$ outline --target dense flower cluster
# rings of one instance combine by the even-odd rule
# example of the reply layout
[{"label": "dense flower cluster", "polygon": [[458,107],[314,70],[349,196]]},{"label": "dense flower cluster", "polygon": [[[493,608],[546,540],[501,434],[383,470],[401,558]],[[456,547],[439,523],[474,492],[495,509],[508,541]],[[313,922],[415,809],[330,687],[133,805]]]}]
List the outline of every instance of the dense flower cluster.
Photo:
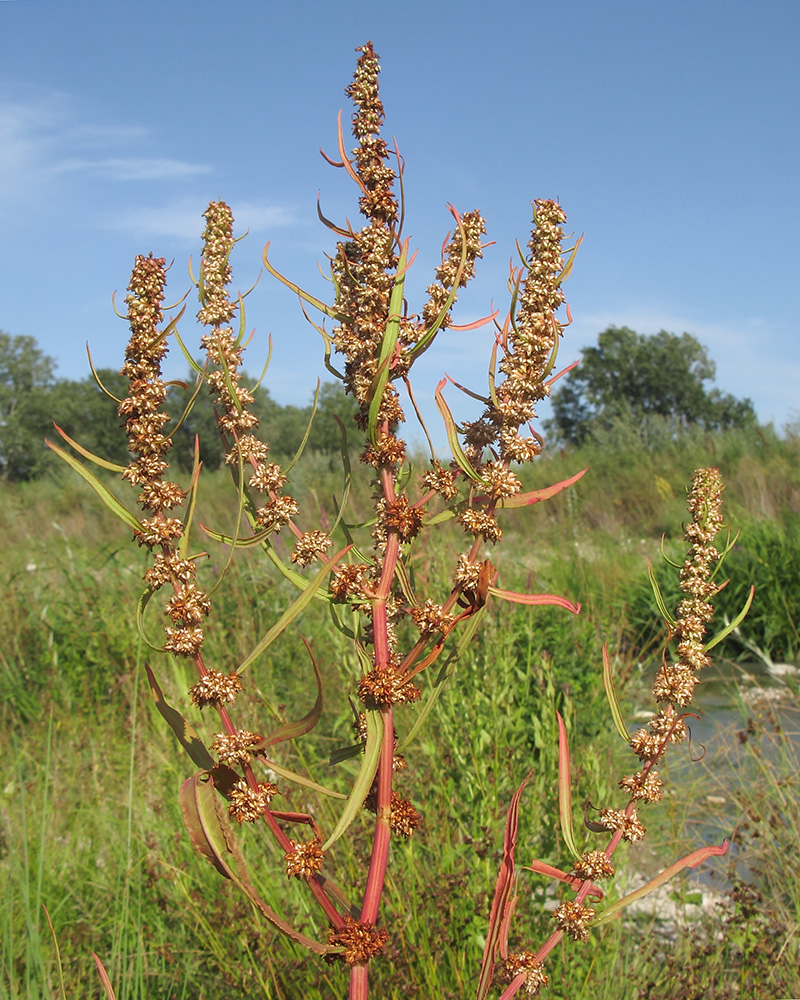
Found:
[{"label": "dense flower cluster", "polygon": [[505,352],[498,366],[505,377],[497,387],[496,396],[480,419],[467,425],[465,439],[468,456],[475,466],[480,465],[485,447],[496,444],[501,461],[527,462],[541,452],[541,442],[536,436],[523,438],[519,428],[536,417],[535,403],[550,394],[546,379],[557,342],[563,328],[555,314],[564,301],[561,285],[563,277],[562,251],[564,212],[555,201],[538,199],[535,204],[532,235],[528,245],[529,255],[526,261],[526,274],[519,285],[518,309],[506,328],[503,345]]},{"label": "dense flower cluster", "polygon": [[138,503],[153,514],[134,532],[138,544],[156,551],[154,563],[144,575],[152,591],[170,583],[174,591],[165,608],[171,624],[165,626],[165,651],[191,659],[198,657],[204,640],[203,622],[212,607],[207,597],[194,583],[195,567],[193,562],[181,558],[176,547],[184,532],[183,522],[179,518],[166,516],[164,512],[182,504],[185,494],[178,485],[162,479],[169,465],[165,458],[172,441],[163,433],[170,417],[160,409],[165,402],[167,387],[161,376],[161,364],[167,352],[166,335],[159,330],[163,315],[162,307],[166,277],[165,260],[151,256],[136,258],[126,299],[131,336],[127,346],[122,374],[129,379],[129,394],[119,403],[118,412],[124,418],[129,450],[138,457],[122,472],[122,478],[141,488]]},{"label": "dense flower cluster", "polygon": [[548,984],[549,978],[545,973],[542,963],[535,960],[535,955],[529,950],[511,954],[499,963],[495,971],[495,981],[501,985],[509,984],[520,975],[524,973],[525,977],[520,992],[527,997],[535,997],[539,995],[541,988]]},{"label": "dense flower cluster", "polygon": [[337,958],[349,964],[365,963],[383,951],[387,937],[386,929],[377,929],[371,924],[358,922],[348,915],[345,919],[344,926],[337,930],[332,928],[329,933],[329,944],[342,950],[331,955],[331,958]]},{"label": "dense flower cluster", "polygon": [[253,433],[260,421],[249,408],[254,401],[253,393],[241,384],[244,347],[227,324],[234,315],[236,307],[230,300],[227,287],[231,279],[230,253],[234,244],[232,212],[224,202],[211,202],[204,214],[206,221],[199,287],[201,303],[198,319],[211,330],[200,339],[207,356],[206,381],[220,412],[216,420],[228,443],[226,464],[235,466],[240,462],[251,467],[248,483],[251,488],[267,495],[267,502],[258,509],[256,517],[260,527],[277,532],[299,512],[298,504],[292,497],[279,494],[287,479],[278,464],[268,461],[269,446]]}]

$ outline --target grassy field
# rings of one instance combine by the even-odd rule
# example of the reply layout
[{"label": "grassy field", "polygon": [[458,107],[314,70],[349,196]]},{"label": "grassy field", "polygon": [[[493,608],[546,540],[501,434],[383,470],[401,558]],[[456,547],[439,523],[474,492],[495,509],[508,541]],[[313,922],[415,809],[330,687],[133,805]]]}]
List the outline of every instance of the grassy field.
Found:
[{"label": "grassy field", "polygon": [[[142,666],[150,661],[172,703],[185,706],[189,669],[143,647],[134,622],[146,558],[79,481],[65,477],[0,488],[0,700],[3,779],[0,801],[0,999],[102,996],[91,952],[101,956],[120,1000],[342,997],[346,974],[292,946],[257,919],[246,900],[194,853],[181,821],[177,790],[193,769],[153,706]],[[567,718],[575,761],[576,801],[609,802],[628,763],[602,692],[600,649],[607,641],[629,715],[647,707],[644,675],[659,653],[658,616],[647,580],[647,559],[653,559],[665,595],[674,599],[670,570],[659,562],[660,537],[671,556],[679,555],[685,484],[698,465],[718,464],[726,480],[727,519],[743,533],[726,566],[732,582],[719,597],[720,614],[735,615],[752,580],[758,592],[744,635],[774,661],[797,659],[800,540],[800,438],[761,432],[689,437],[648,452],[623,439],[536,463],[525,486],[544,486],[589,465],[590,471],[574,488],[526,512],[509,512],[502,524],[508,537],[498,560],[502,588],[562,593],[584,604],[577,619],[558,608],[488,607],[488,621],[450,679],[428,726],[406,751],[408,769],[400,780],[425,820],[419,836],[393,845],[383,919],[389,931],[387,960],[375,965],[375,996],[453,999],[474,995],[510,796],[528,771],[535,768],[522,802],[518,858],[562,863],[556,784],[556,709]],[[762,709],[742,703],[740,725],[717,734],[700,762],[674,771],[671,792],[651,813],[646,848],[629,848],[616,890],[698,845],[698,815],[708,831],[711,798],[726,803],[718,813],[719,839],[735,834],[736,860],[746,863],[752,885],[726,884],[728,907],[692,910],[699,884],[688,877],[671,887],[679,913],[675,939],[666,939],[652,914],[617,921],[551,957],[549,999],[631,1000],[799,996],[800,774],[797,737],[767,701]],[[357,667],[322,606],[313,605],[252,672],[239,715],[242,726],[277,706],[278,716],[312,704],[315,688],[299,636],[312,643],[330,696],[316,731],[286,746],[281,763],[335,787],[339,772],[328,764],[329,751],[352,742],[350,706],[339,691],[356,689]],[[218,593],[207,647],[211,661],[234,666],[284,610],[292,594],[255,555],[235,559],[225,588]],[[275,848],[257,829],[247,828],[248,857],[264,859],[251,874],[268,902],[308,931],[325,935],[317,914],[275,868]],[[526,871],[517,920],[534,949],[546,935],[551,895]],[[361,883],[368,825],[355,823],[351,837],[337,844],[330,863],[344,892]],[[322,459],[303,473],[297,493],[324,509],[342,485]],[[224,532],[232,527],[223,472],[208,482],[199,519]],[[436,551],[427,549],[414,572],[435,581],[438,567],[454,563],[458,538],[445,532]],[[751,655],[732,637],[717,652],[729,660]],[[336,809],[325,801],[313,807],[323,828],[335,822]],[[208,742],[215,732],[211,715],[194,721]],[[226,558],[209,545],[208,578]],[[309,809],[297,791],[280,808]],[[735,876],[723,857],[716,870]]]}]

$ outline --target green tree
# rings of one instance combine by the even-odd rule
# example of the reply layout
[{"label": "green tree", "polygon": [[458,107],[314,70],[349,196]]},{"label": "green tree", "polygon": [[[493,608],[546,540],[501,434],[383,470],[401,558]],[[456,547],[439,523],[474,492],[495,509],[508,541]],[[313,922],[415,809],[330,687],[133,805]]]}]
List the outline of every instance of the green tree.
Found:
[{"label": "green tree", "polygon": [[670,422],[675,432],[694,426],[716,429],[754,425],[757,419],[750,399],[740,400],[706,384],[714,381],[715,366],[704,346],[691,334],[676,335],[665,331],[647,337],[626,327],[611,326],[598,336],[598,346],[583,349],[581,363],[566,375],[552,398],[553,417],[548,426],[562,441],[578,444],[590,437],[595,430],[606,429],[617,421],[643,421],[654,416]]},{"label": "green tree", "polygon": [[31,478],[40,464],[43,450],[42,435],[47,394],[54,384],[55,361],[39,349],[34,338],[27,336],[12,336],[0,330],[0,478],[15,480]]}]

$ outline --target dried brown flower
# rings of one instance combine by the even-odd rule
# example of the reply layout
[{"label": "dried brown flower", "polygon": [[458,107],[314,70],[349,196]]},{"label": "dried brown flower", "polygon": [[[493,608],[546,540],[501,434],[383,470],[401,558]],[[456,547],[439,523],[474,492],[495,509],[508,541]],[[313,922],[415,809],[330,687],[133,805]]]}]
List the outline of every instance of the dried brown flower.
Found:
[{"label": "dried brown flower", "polygon": [[385,929],[377,929],[371,924],[358,922],[348,915],[345,919],[345,926],[338,930],[331,928],[329,935],[329,945],[336,947],[342,947],[342,951],[331,955],[331,959],[338,959],[348,964],[365,963],[382,952],[386,943],[387,933]]},{"label": "dried brown flower", "polygon": [[211,750],[215,752],[222,762],[232,766],[238,764],[244,765],[250,763],[254,754],[258,752],[257,748],[263,739],[260,735],[245,730],[241,730],[231,735],[217,734],[211,745]]},{"label": "dried brown flower", "polygon": [[542,963],[536,961],[534,953],[526,951],[511,954],[505,959],[499,962],[495,970],[495,981],[501,985],[509,984],[521,974],[525,973],[526,977],[520,990],[523,996],[530,997],[535,997],[539,995],[541,988],[548,984],[549,978],[544,972],[544,967]]},{"label": "dried brown flower", "polygon": [[570,900],[564,900],[552,914],[558,925],[559,929],[563,931],[572,939],[578,941],[586,941],[588,937],[588,923],[596,912],[591,908],[583,906]]},{"label": "dried brown flower", "polygon": [[227,675],[213,670],[209,670],[197,683],[192,686],[189,692],[192,703],[202,708],[212,705],[217,706],[225,702],[233,703],[243,687],[240,677],[236,672]]},{"label": "dried brown flower", "polygon": [[240,823],[253,822],[260,818],[278,790],[277,786],[271,782],[259,783],[257,791],[252,788],[248,782],[241,780],[236,782],[231,792],[229,810],[231,817]]},{"label": "dried brown flower", "polygon": [[358,695],[365,707],[372,709],[380,708],[392,704],[397,704],[415,701],[420,698],[421,692],[413,683],[401,680],[392,666],[384,669],[375,668],[362,678],[358,687]]},{"label": "dried brown flower", "polygon": [[320,840],[315,837],[311,841],[304,843],[291,840],[292,849],[286,853],[284,857],[287,877],[306,878],[318,873],[322,869],[323,859],[323,854]]},{"label": "dried brown flower", "polygon": [[613,876],[615,870],[606,853],[598,850],[593,850],[583,854],[574,864],[571,875],[587,881],[596,881]]}]

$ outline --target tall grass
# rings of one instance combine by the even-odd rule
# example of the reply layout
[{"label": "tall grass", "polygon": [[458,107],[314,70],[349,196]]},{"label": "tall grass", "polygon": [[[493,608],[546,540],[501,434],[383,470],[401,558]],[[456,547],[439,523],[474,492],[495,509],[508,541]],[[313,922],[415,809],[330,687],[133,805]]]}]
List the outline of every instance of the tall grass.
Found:
[{"label": "tall grass", "polygon": [[[67,997],[85,997],[98,991],[91,950],[102,956],[122,997],[226,999],[232,995],[325,998],[342,995],[342,972],[309,967],[303,954],[265,930],[210,868],[199,866],[181,829],[175,790],[185,776],[136,666],[143,654],[125,609],[138,598],[140,566],[120,573],[126,555],[105,543],[109,527],[100,511],[88,512],[67,480],[2,488],[2,564],[10,569],[2,596],[4,677],[0,748],[5,764],[1,803],[2,963],[0,998],[58,996],[55,950],[42,907],[48,906],[61,952]],[[550,780],[555,755],[554,708],[565,714],[575,735],[591,738],[592,753],[581,757],[580,796],[602,801],[615,745],[603,740],[607,724],[599,678],[598,639],[618,633],[627,652],[617,671],[636,679],[643,646],[636,644],[641,554],[657,555],[661,496],[644,461],[637,490],[649,493],[656,514],[645,526],[639,508],[619,503],[632,480],[606,479],[604,502],[618,514],[607,538],[560,561],[546,559],[547,550],[571,551],[572,523],[542,505],[535,511],[536,541],[513,544],[515,584],[573,593],[584,602],[584,614],[568,627],[544,608],[526,616],[508,609],[489,625],[457,667],[459,686],[449,681],[414,758],[412,777],[425,823],[419,840],[396,846],[386,900],[397,928],[386,969],[376,971],[375,987],[383,996],[462,997],[475,977],[501,844],[497,830],[520,772],[537,763],[520,837],[526,856],[545,856],[560,835],[553,822],[556,791]],[[744,788],[736,816],[720,819],[719,836],[735,828],[752,877],[777,923],[721,914],[707,934],[700,923],[694,946],[670,945],[674,963],[630,949],[631,927],[610,925],[592,950],[559,957],[548,996],[608,998],[730,996],[731,979],[744,974],[747,995],[771,1000],[799,992],[789,973],[794,951],[754,947],[758,941],[785,941],[800,916],[795,869],[798,783],[795,735],[772,733],[769,722],[743,745],[732,732],[726,745],[754,753],[762,744],[769,749],[726,779],[725,788]],[[274,598],[250,566],[236,564],[225,609],[226,630],[209,641],[234,644],[243,631],[257,635],[274,616]],[[245,711],[258,712],[261,696],[281,703],[296,672],[297,637],[261,671]],[[295,761],[321,779],[330,749],[349,740],[349,718],[327,710],[323,735],[312,739]],[[683,797],[672,796],[659,850],[674,857],[676,836],[689,848],[698,836]],[[549,900],[532,879],[525,895],[525,920],[546,925]],[[203,520],[219,525],[224,473],[207,492]],[[359,842],[366,829],[336,865],[360,879]],[[103,622],[106,644],[92,641],[85,627],[88,612]],[[335,650],[320,663],[329,686],[340,682]],[[311,640],[327,624],[320,609],[302,627]],[[188,681],[178,668],[164,686],[177,697]],[[780,499],[763,493],[752,517],[768,529],[762,508]],[[280,905],[291,905],[279,879],[266,887]],[[699,801],[721,793],[717,784],[698,787]],[[614,536],[633,539],[634,521],[641,534],[631,546],[614,545]],[[89,579],[92,590],[85,604],[78,591]],[[430,561],[447,557],[445,538]],[[335,477],[317,491],[336,492]]]}]

